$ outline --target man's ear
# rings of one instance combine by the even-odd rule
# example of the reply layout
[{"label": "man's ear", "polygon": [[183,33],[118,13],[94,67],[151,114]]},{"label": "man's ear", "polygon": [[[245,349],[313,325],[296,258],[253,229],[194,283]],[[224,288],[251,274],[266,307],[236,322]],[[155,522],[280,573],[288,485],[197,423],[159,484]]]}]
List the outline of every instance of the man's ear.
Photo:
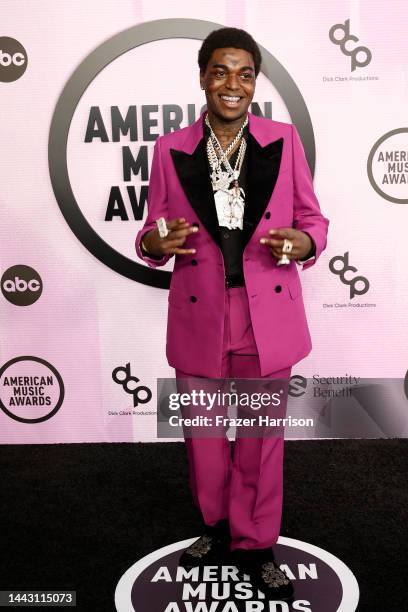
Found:
[{"label": "man's ear", "polygon": [[199,75],[200,85],[201,89],[205,89],[204,84],[205,86],[204,81],[204,73],[200,71]]}]

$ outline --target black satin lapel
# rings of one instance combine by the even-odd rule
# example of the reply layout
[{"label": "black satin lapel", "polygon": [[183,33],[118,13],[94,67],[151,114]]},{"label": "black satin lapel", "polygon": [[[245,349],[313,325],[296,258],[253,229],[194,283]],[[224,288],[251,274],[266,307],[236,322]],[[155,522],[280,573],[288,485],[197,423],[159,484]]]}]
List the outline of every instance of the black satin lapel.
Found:
[{"label": "black satin lapel", "polygon": [[259,223],[271,197],[278,177],[282,154],[283,144],[283,137],[262,147],[250,132],[248,138],[248,146],[247,151],[248,155],[247,170],[247,190],[244,217],[244,232],[243,241],[245,247]]},{"label": "black satin lapel", "polygon": [[206,158],[205,139],[203,138],[197,146],[193,154],[189,154],[185,152],[174,149],[170,150],[177,174],[186,196],[194,210],[213,239],[221,246],[219,228],[210,176]]}]

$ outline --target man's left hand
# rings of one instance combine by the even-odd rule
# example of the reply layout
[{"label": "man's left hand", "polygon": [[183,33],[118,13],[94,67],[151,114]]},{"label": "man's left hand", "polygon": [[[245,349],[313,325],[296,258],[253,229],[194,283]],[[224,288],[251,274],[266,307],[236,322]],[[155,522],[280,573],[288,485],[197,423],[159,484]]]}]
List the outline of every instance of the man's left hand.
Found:
[{"label": "man's left hand", "polygon": [[294,259],[296,260],[303,259],[312,251],[313,245],[312,240],[308,234],[299,230],[292,228],[278,228],[276,229],[270,229],[268,237],[262,237],[260,240],[261,244],[266,245],[271,251],[272,255],[278,259],[282,258],[283,253],[282,249],[285,239],[290,240],[293,244],[291,253],[285,253],[289,259]]}]

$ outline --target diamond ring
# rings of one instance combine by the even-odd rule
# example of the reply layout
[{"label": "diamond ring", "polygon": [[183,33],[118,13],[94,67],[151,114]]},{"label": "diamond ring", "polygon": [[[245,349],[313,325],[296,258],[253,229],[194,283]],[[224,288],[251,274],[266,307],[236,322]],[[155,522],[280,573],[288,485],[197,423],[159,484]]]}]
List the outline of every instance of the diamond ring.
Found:
[{"label": "diamond ring", "polygon": [[283,244],[282,251],[284,253],[291,253],[293,248],[293,242],[289,240],[285,239]]},{"label": "diamond ring", "polygon": [[162,217],[158,219],[157,218],[156,222],[158,229],[160,238],[165,238],[169,233],[169,229],[167,228],[166,221],[164,217]]}]

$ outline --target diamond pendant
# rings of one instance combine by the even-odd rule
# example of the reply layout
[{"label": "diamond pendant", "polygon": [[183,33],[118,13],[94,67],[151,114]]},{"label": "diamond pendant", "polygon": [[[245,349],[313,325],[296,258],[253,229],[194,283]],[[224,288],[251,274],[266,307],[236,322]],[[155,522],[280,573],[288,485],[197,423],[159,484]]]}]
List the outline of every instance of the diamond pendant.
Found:
[{"label": "diamond pendant", "polygon": [[230,180],[230,176],[228,172],[219,171],[216,173],[212,173],[211,177],[213,188],[213,190],[222,190],[229,186]]},{"label": "diamond pendant", "polygon": [[240,196],[238,197],[234,197],[231,207],[232,213],[232,219],[236,228],[243,229],[244,207],[244,202]]},{"label": "diamond pendant", "polygon": [[231,223],[232,216],[232,212],[230,204],[230,195],[228,191],[220,191],[220,190],[214,193],[214,197],[219,225],[225,227],[229,229],[233,229],[233,225]]}]

